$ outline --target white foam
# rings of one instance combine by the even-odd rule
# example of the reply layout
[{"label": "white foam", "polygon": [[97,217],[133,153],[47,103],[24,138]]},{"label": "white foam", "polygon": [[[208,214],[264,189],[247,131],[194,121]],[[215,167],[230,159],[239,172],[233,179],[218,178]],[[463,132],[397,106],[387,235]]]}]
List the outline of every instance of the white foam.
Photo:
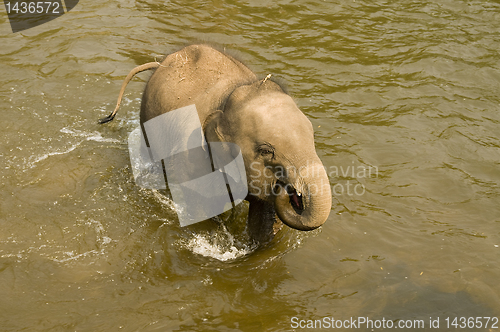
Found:
[{"label": "white foam", "polygon": [[241,243],[234,238],[223,225],[222,228],[215,232],[195,234],[187,243],[186,247],[193,252],[200,255],[213,258],[222,261],[227,261],[236,259],[242,257],[251,253],[256,247]]},{"label": "white foam", "polygon": [[91,250],[87,252],[79,254],[76,254],[72,251],[63,252],[66,256],[70,256],[69,257],[60,259],[54,258],[51,259],[54,261],[60,263],[66,262],[79,259],[83,257],[87,257],[91,255],[95,255],[104,254],[104,248],[99,251],[95,250]]},{"label": "white foam", "polygon": [[73,135],[73,136],[78,137],[82,137],[86,139],[84,140],[91,141],[103,142],[116,143],[120,143],[120,141],[116,139],[102,137],[101,133],[97,131],[91,132],[80,131],[82,130],[71,129],[66,127],[60,130],[60,132]]},{"label": "white foam", "polygon": [[103,137],[100,133],[96,131],[92,132],[88,132],[77,130],[72,129],[65,127],[60,130],[60,132],[74,136],[75,137],[82,138],[84,139],[77,142],[66,148],[60,148],[54,151],[48,152],[38,156],[31,156],[25,159],[25,166],[22,168],[27,169],[32,168],[38,163],[52,156],[66,154],[71,152],[76,149],[79,145],[85,141],[91,141],[113,143],[120,143],[120,141],[116,139],[108,138]]},{"label": "white foam", "polygon": [[75,144],[66,149],[58,150],[44,154],[40,156],[36,157],[33,156],[28,159],[32,159],[30,161],[26,162],[26,166],[27,168],[31,168],[37,163],[41,161],[46,159],[51,156],[64,154],[68,153],[72,151],[82,143],[80,142],[79,142]]}]

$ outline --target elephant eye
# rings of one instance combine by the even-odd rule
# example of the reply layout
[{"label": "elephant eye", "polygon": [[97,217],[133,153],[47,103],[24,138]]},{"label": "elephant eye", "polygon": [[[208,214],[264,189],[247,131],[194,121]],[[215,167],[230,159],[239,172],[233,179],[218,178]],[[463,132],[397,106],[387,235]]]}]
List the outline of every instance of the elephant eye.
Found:
[{"label": "elephant eye", "polygon": [[269,156],[274,157],[274,148],[268,144],[263,144],[259,146],[258,146],[257,150],[260,155],[265,156]]}]

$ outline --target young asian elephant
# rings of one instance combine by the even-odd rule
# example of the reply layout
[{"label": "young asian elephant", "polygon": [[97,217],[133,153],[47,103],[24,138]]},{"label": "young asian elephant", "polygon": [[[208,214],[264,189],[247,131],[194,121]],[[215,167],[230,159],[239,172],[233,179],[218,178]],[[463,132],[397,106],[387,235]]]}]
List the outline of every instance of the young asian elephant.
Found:
[{"label": "young asian elephant", "polygon": [[198,112],[203,131],[208,142],[230,142],[239,145],[244,161],[249,192],[245,199],[249,202],[248,229],[252,239],[270,239],[281,226],[281,222],[295,229],[307,231],[321,226],[329,216],[332,201],[329,181],[325,170],[315,150],[312,124],[278,84],[268,79],[258,80],[255,74],[239,61],[207,45],[191,45],[167,56],[161,63],[153,62],[138,67],[131,71],[122,86],[117,106],[112,114],[99,122],[104,123],[112,120],[116,114],[126,85],[136,73],[150,69],[156,69],[146,85],[142,100],[140,118],[141,126],[147,121],[164,113],[194,104]]}]

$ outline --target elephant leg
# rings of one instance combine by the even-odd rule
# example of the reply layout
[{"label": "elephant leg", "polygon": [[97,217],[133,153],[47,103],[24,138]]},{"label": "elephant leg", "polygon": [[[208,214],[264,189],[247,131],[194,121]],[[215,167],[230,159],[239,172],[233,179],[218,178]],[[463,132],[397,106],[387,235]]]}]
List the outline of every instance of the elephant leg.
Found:
[{"label": "elephant leg", "polygon": [[249,207],[247,227],[250,238],[253,242],[260,243],[262,244],[271,241],[274,236],[281,228],[283,224],[277,217],[273,204],[257,199],[251,199],[249,202]]}]

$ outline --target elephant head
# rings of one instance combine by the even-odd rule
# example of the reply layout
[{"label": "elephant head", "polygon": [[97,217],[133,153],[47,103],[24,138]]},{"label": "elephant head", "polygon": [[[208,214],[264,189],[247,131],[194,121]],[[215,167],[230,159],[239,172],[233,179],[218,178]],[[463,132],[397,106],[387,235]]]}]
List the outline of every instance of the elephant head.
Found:
[{"label": "elephant head", "polygon": [[[322,225],[329,215],[331,208],[331,190],[326,172],[315,150],[312,124],[296,105],[290,96],[284,92],[278,84],[269,80],[261,80],[249,85],[244,85],[235,89],[228,98],[222,108],[207,119],[207,123],[204,130],[208,141],[215,141],[236,143],[241,149],[245,165],[249,192],[246,199],[250,202],[249,219],[259,219],[253,222],[265,223],[266,214],[272,217],[276,215],[284,223],[290,227],[300,230],[312,230]],[[270,225],[259,225],[260,229],[269,230]]]}]

